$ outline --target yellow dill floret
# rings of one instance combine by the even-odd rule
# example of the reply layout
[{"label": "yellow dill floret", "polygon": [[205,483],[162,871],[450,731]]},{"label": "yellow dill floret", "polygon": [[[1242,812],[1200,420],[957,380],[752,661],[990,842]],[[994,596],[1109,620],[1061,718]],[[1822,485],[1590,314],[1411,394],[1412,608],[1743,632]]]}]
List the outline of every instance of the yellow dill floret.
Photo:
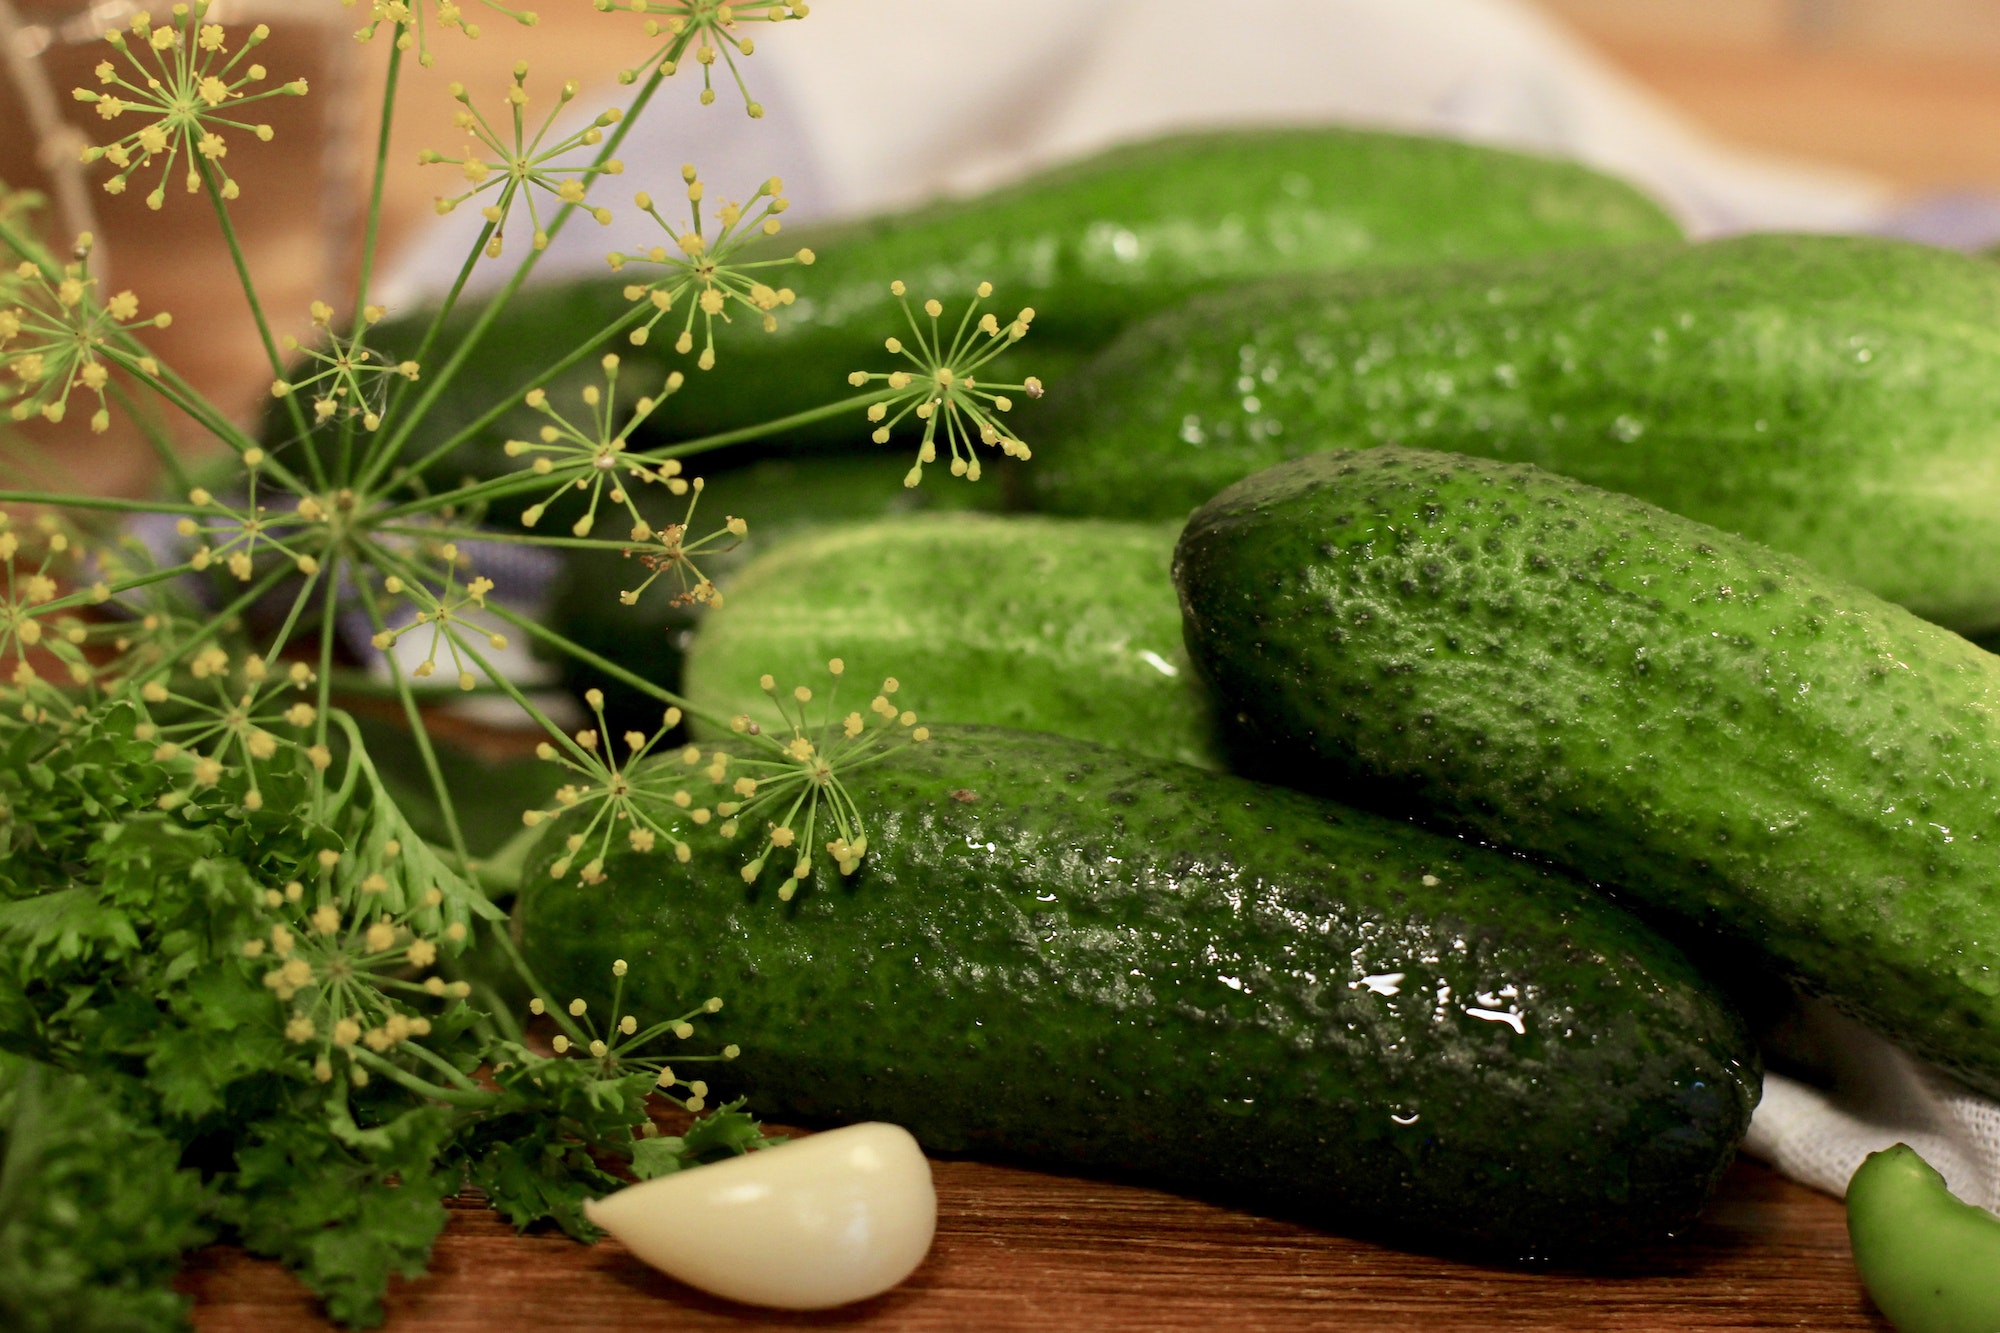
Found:
[{"label": "yellow dill floret", "polygon": [[153,760],[178,774],[176,783],[158,799],[163,808],[176,808],[206,789],[217,787],[233,772],[244,775],[240,799],[243,809],[254,812],[264,808],[263,781],[274,770],[272,761],[287,751],[305,756],[315,769],[324,769],[309,736],[319,715],[316,706],[302,697],[318,678],[306,663],[292,663],[280,669],[254,655],[233,662],[222,649],[209,645],[183,660],[192,682],[186,689],[176,688],[162,672],[127,684],[129,702],[141,717],[140,738],[154,742]]},{"label": "yellow dill floret", "polygon": [[760,276],[762,270],[814,263],[813,251],[803,248],[788,257],[742,262],[735,255],[756,238],[776,236],[783,227],[778,217],[789,207],[780,178],[766,179],[745,205],[728,200],[715,213],[719,227],[706,231],[702,208],[705,187],[691,164],[682,169],[691,220],[686,228],[677,228],[662,216],[649,192],[635,195],[635,203],[658,224],[671,243],[635,253],[613,252],[606,257],[614,272],[632,264],[659,266],[667,272],[653,281],[628,284],[623,290],[627,300],[648,303],[652,313],[627,336],[634,345],[646,345],[656,327],[679,304],[685,313],[673,349],[687,355],[695,346],[694,324],[698,316],[703,324],[702,349],[696,363],[704,371],[715,365],[714,324],[718,318],[729,324],[731,305],[755,317],[765,332],[777,330],[777,310],[795,303],[796,295],[790,287],[773,287]]},{"label": "yellow dill floret", "polygon": [[619,82],[630,85],[645,71],[656,68],[663,77],[672,77],[690,53],[702,70],[703,88],[699,99],[704,106],[714,104],[713,69],[719,58],[728,70],[743,99],[748,116],[761,119],[765,108],[751,97],[736,63],[736,57],[754,54],[754,40],[739,31],[746,23],[773,23],[805,19],[811,10],[802,0],[592,0],[598,12],[628,12],[647,16],[641,28],[646,37],[665,39],[635,66],[619,71]]},{"label": "yellow dill floret", "polygon": [[[734,837],[740,828],[763,826],[760,850],[740,870],[745,884],[758,882],[775,853],[785,853],[778,897],[788,902],[812,873],[816,849],[824,848],[842,875],[855,874],[869,847],[863,816],[843,782],[845,775],[905,745],[929,741],[930,733],[910,711],[898,711],[886,698],[899,688],[894,677],[884,681],[866,718],[857,710],[841,713],[837,698],[846,665],[837,657],[826,664],[833,683],[822,699],[804,685],[782,693],[773,675],[761,676],[760,687],[772,703],[783,726],[770,730],[743,718],[733,729],[755,741],[759,752],[710,771],[710,779],[740,799],[717,804],[723,837]],[[819,721],[810,720],[807,710],[818,698]]]},{"label": "yellow dill floret", "polygon": [[210,8],[209,0],[174,5],[168,24],[154,27],[149,12],[135,14],[125,30],[111,29],[104,35],[125,63],[104,59],[93,69],[99,88],[75,88],[74,99],[94,106],[98,116],[109,123],[132,113],[149,122],[108,143],[84,148],[82,162],[109,161],[117,171],[103,186],[108,193],[123,194],[132,174],[160,159],[159,183],[146,197],[147,207],[157,210],[163,205],[167,180],[179,164],[188,194],[201,191],[205,180],[225,201],[237,198],[240,190],[224,164],[229,149],[222,130],[243,130],[268,143],[274,135],[271,126],[237,119],[248,105],[274,97],[306,95],[305,79],[265,87],[266,67],[244,58],[270,36],[268,25],[257,24],[232,55],[223,25],[203,22]]},{"label": "yellow dill floret", "polygon": [[733,551],[748,534],[748,521],[736,516],[726,516],[722,526],[697,539],[688,537],[704,482],[699,476],[687,482],[688,504],[682,520],[655,530],[643,522],[636,523],[631,532],[632,543],[623,552],[650,572],[637,587],[619,592],[620,603],[633,606],[654,583],[666,576],[678,588],[670,600],[673,606],[701,605],[713,608],[723,605],[723,596],[695,562],[697,557],[705,558]]},{"label": "yellow dill floret", "polygon": [[[461,5],[451,0],[369,0],[369,22],[355,33],[357,41],[368,42],[386,25],[394,32],[397,48],[404,51],[417,50],[419,64],[429,69],[436,61],[429,47],[429,28],[433,7],[437,25],[448,31],[458,31],[474,41],[480,36],[479,25],[466,21]],[[535,26],[539,15],[533,10],[515,9],[496,0],[479,0],[485,7],[524,26]],[[352,7],[357,0],[341,0],[344,5]]]},{"label": "yellow dill floret", "polygon": [[663,713],[660,727],[651,735],[631,729],[613,742],[604,714],[604,695],[594,687],[584,695],[598,725],[538,746],[538,758],[561,765],[578,779],[558,790],[553,808],[525,810],[522,820],[528,827],[579,814],[585,817],[582,828],[566,837],[563,854],[550,867],[551,878],[562,879],[575,867],[583,884],[603,883],[604,865],[617,838],[635,852],[650,853],[663,843],[682,863],[691,859],[692,851],[679,832],[683,818],[706,823],[707,810],[694,808],[679,770],[656,765],[643,774],[634,771],[682,722],[682,710],[670,706]]},{"label": "yellow dill floret", "polygon": [[404,636],[430,630],[427,657],[409,672],[415,679],[428,679],[438,672],[440,649],[444,650],[459,690],[470,691],[478,686],[477,673],[486,671],[476,639],[495,651],[508,647],[507,636],[475,620],[475,613],[486,611],[486,599],[496,586],[490,578],[470,573],[461,589],[458,581],[461,567],[468,563],[456,543],[443,543],[436,548],[442,586],[435,594],[422,581],[411,583],[398,576],[389,576],[383,583],[384,593],[404,598],[418,609],[413,621],[395,626],[379,625],[370,642],[378,651],[389,652]]},{"label": "yellow dill floret", "polygon": [[[386,310],[380,306],[365,306],[351,336],[343,337],[333,330],[334,310],[328,303],[315,300],[308,309],[314,334],[307,344],[288,334],[280,340],[287,352],[303,353],[310,373],[273,381],[270,392],[274,398],[284,399],[299,393],[311,393],[314,426],[343,418],[358,418],[365,431],[375,432],[381,424],[384,401],[391,376],[414,382],[420,375],[419,364],[412,360],[393,362],[366,346],[367,329],[382,319]],[[312,518],[324,517],[325,509],[314,499]]]},{"label": "yellow dill floret", "polygon": [[921,483],[924,465],[937,461],[940,435],[950,452],[952,474],[976,482],[983,472],[976,446],[983,444],[1024,462],[1032,451],[1000,418],[1013,410],[1015,391],[1037,399],[1044,393],[1040,380],[1031,376],[1018,383],[981,383],[975,373],[1028,335],[1035,311],[1026,307],[1004,326],[993,313],[980,310],[993,291],[990,283],[981,282],[947,343],[940,325],[945,306],[934,297],[923,304],[924,322],[910,309],[906,284],[896,280],[890,286],[909,323],[914,345],[892,336],[885,340],[886,351],[904,358],[912,368],[886,372],[853,371],[848,382],[857,389],[880,384],[880,396],[865,409],[875,443],[887,443],[894,428],[912,416],[923,426],[916,460],[903,481],[908,488]]},{"label": "yellow dill floret", "polygon": [[551,487],[542,500],[524,510],[520,519],[525,527],[536,528],[550,506],[569,490],[588,494],[587,511],[570,525],[573,537],[588,537],[595,527],[600,504],[605,500],[624,509],[631,522],[634,541],[646,541],[652,533],[631,495],[627,484],[659,484],[675,495],[686,495],[691,488],[677,459],[657,463],[629,451],[630,437],[685,381],[679,371],[669,373],[658,395],[641,396],[622,420],[617,415],[620,357],[609,353],[601,359],[605,385],[588,385],[578,394],[586,412],[582,421],[573,420],[552,406],[545,390],[537,388],[525,396],[526,405],[546,418],[534,440],[508,439],[502,449],[508,457],[529,459],[529,472],[550,479]]},{"label": "yellow dill floret", "polygon": [[105,393],[114,366],[145,379],[158,375],[159,366],[138,347],[134,335],[144,329],[169,327],[172,316],[163,312],[140,319],[138,297],[128,289],[101,300],[88,267],[94,238],[87,232],[78,237],[69,263],[59,266],[23,259],[0,275],[0,402],[15,422],[37,415],[53,423],[64,420],[72,396],[81,388],[97,400],[89,425],[94,432],[107,430],[110,418]]},{"label": "yellow dill floret", "polygon": [[586,129],[549,142],[549,131],[562,107],[579,93],[576,81],[566,81],[539,127],[529,132],[525,111],[531,100],[525,85],[529,66],[522,61],[514,66],[512,84],[506,95],[512,133],[504,140],[474,105],[463,83],[452,82],[449,92],[461,107],[453,122],[469,139],[460,156],[452,156],[426,149],[419,153],[419,164],[457,165],[468,188],[456,195],[435,197],[435,212],[446,215],[465,202],[492,192],[480,210],[488,225],[482,235],[485,255],[496,259],[503,253],[506,223],[515,205],[525,200],[532,229],[531,244],[538,251],[546,247],[550,237],[541,219],[536,192],[550,196],[560,206],[581,206],[602,226],[613,219],[609,209],[585,204],[587,189],[597,176],[622,174],[623,164],[617,159],[562,164],[557,160],[577,149],[601,144],[604,129],[619,122],[623,113],[614,108],[600,113]]},{"label": "yellow dill floret", "polygon": [[[608,1021],[600,1028],[585,999],[574,998],[565,1006],[538,995],[528,1005],[532,1018],[553,1020],[564,1029],[553,1036],[550,1045],[556,1055],[588,1061],[597,1079],[609,1081],[638,1077],[646,1080],[649,1090],[663,1094],[691,1113],[705,1110],[708,1086],[702,1079],[684,1080],[655,1046],[665,1037],[683,1041],[695,1035],[693,1020],[719,1012],[724,1005],[720,997],[710,997],[686,1013],[642,1027],[637,1017],[624,1007],[623,993],[628,967],[623,959],[612,963],[613,986]],[[712,1055],[677,1053],[673,1061],[684,1065],[734,1060],[740,1056],[740,1048],[731,1043]]]}]

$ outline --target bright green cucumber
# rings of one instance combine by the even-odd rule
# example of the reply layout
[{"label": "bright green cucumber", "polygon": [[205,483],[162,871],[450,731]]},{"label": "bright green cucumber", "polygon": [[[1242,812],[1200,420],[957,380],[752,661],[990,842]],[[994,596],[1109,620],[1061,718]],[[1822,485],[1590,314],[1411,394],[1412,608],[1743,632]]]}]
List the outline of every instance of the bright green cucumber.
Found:
[{"label": "bright green cucumber", "polygon": [[1258,468],[1318,450],[1395,443],[1533,463],[1757,539],[1962,632],[2000,628],[2000,266],[1949,252],[1874,238],[1770,237],[1321,280],[1218,294],[1132,331],[1075,381],[1066,409],[1049,413],[1025,476],[1038,509],[1126,518],[1179,516]]},{"label": "bright green cucumber", "polygon": [[1170,567],[1177,526],[1062,519],[937,515],[828,529],[782,546],[753,562],[727,584],[725,605],[707,615],[688,652],[685,691],[694,703],[720,715],[776,720],[757,682],[766,671],[787,683],[819,678],[829,658],[840,657],[851,675],[869,685],[892,675],[903,685],[897,701],[930,722],[990,724],[1062,734],[1213,768],[1223,767],[1212,743],[1211,717],[1185,655]]},{"label": "bright green cucumber", "polygon": [[[751,425],[842,399],[853,370],[897,368],[882,340],[909,330],[886,285],[903,278],[917,298],[936,296],[957,310],[981,281],[991,281],[1002,320],[1028,305],[1039,311],[1029,341],[982,375],[994,382],[1035,373],[1049,383],[1133,318],[1168,307],[1199,288],[1282,274],[1678,239],[1672,220],[1636,190],[1577,165],[1441,140],[1367,131],[1318,129],[1237,132],[1178,137],[1119,149],[983,196],[838,228],[783,232],[768,249],[777,256],[811,246],[818,262],[781,278],[799,294],[772,335],[741,315],[718,341],[718,367],[700,374],[664,334],[626,352],[635,385],[678,365],[692,381],[654,420],[656,430],[686,437]],[[622,292],[645,268],[632,265],[620,276],[551,286],[517,297],[469,362],[431,424],[449,432],[527,374],[632,308]],[[428,315],[378,325],[370,343],[407,356]],[[865,442],[869,429],[858,411],[819,427],[820,437]],[[474,302],[443,343],[446,350],[481,308]]]},{"label": "bright green cucumber", "polygon": [[1740,1018],[1674,947],[1599,896],[1515,858],[1275,788],[1057,737],[963,728],[854,771],[847,784],[870,823],[871,852],[850,880],[826,861],[790,904],[737,876],[746,849],[698,838],[693,863],[620,850],[597,887],[546,875],[567,830],[559,823],[526,875],[517,920],[528,962],[559,996],[606,1000],[614,958],[628,961],[624,996],[640,1017],[681,1012],[690,996],[722,995],[721,1034],[744,1052],[704,1077],[752,1092],[763,1115],[900,1122],[933,1151],[996,1153],[1074,1169],[1130,1173],[1188,1190],[1309,1214],[1340,1228],[1513,1258],[1660,1239],[1687,1226],[1727,1163],[1760,1091],[1757,1057]]},{"label": "bright green cucumber", "polygon": [[1189,647],[1245,753],[1265,772],[1404,812],[1555,862],[1687,921],[1761,948],[1801,984],[1992,1094],[2000,1084],[2000,660],[1888,603],[1747,540],[1529,466],[1385,447],[1312,456],[1264,471],[1225,491],[1191,519],[1175,557]]}]

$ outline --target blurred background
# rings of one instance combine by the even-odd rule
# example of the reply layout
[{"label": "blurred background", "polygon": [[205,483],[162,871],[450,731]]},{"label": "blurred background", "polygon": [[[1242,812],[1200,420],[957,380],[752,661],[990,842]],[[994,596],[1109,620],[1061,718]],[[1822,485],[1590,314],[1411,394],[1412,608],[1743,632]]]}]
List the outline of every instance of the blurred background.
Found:
[{"label": "blurred background", "polygon": [[[1492,96],[1413,109],[1385,91],[1382,115],[1336,97],[1326,113],[1569,152],[1633,176],[1656,143],[1609,144],[1633,124],[1656,136],[1662,124],[1726,155],[1685,168],[1694,180],[1752,165],[1769,181],[1804,183],[1780,206],[1734,203],[1718,212],[1687,201],[1678,210],[1698,234],[1780,224],[1888,231],[1969,249],[2000,241],[2000,0],[1396,0],[1408,13],[1436,10],[1434,33],[1402,32],[1397,60],[1474,17],[1520,35],[1525,56],[1508,72],[1523,110],[1495,110]],[[258,410],[271,376],[203,202],[174,195],[160,214],[146,211],[140,189],[117,198],[51,169],[99,127],[68,95],[105,53],[99,34],[137,9],[130,3],[14,0],[0,7],[0,180],[50,194],[56,232],[87,209],[103,242],[109,290],[136,288],[146,309],[172,310],[176,323],[154,338],[159,351],[214,399],[246,417]],[[270,22],[276,33],[259,53],[275,79],[308,77],[314,96],[263,104],[278,135],[271,145],[239,142],[228,163],[244,189],[237,217],[265,306],[280,329],[305,334],[309,301],[337,297],[350,284],[382,75],[381,51],[352,41],[363,12],[325,0],[221,0],[211,18]],[[416,165],[418,148],[457,149],[448,79],[497,95],[518,59],[548,75],[614,71],[641,53],[634,17],[593,12],[587,0],[550,0],[533,29],[467,4],[482,37],[436,36],[440,68],[405,73],[391,153],[383,241],[390,268],[436,224],[429,200],[455,183]],[[864,21],[871,10],[886,22],[899,0],[824,0],[808,23],[765,34],[745,73],[792,90],[792,110],[810,123],[831,124],[902,58]],[[926,162],[913,147],[901,173],[877,166],[865,187],[840,180],[840,156],[795,151],[849,212],[992,182],[1090,141],[1057,129],[1007,134],[1008,114],[993,114],[999,146],[969,160]],[[78,419],[59,427],[29,423],[36,452],[72,483],[129,494],[152,476],[144,450],[123,422],[93,438]],[[1267,45],[1276,35],[1236,25],[1187,35],[1208,53],[1179,69],[1172,51],[1157,57],[1158,125],[1173,128],[1172,99],[1228,78],[1226,42]],[[877,59],[848,86],[823,88],[787,74],[814,58],[820,28],[852,64]],[[903,115],[916,144],[927,116],[946,124],[951,84],[912,79]],[[1020,48],[1044,67],[1066,48],[1059,22]],[[1330,21],[1370,5],[1296,0],[1283,10]],[[712,113],[696,112],[685,75],[669,116],[742,114],[729,93]],[[1026,1],[1008,11],[1029,27],[1067,9]],[[904,66],[913,76],[934,59],[908,24],[892,30],[916,43]],[[1548,112],[1538,80],[1586,89]],[[421,299],[423,262],[403,261],[404,297]],[[1253,105],[1244,118],[1300,118]],[[1355,41],[1391,41],[1364,22]],[[947,21],[958,0],[927,0]],[[1073,45],[1119,40],[1094,30]],[[1335,64],[1325,80],[1354,82]],[[1671,194],[1677,182],[1640,181]]]}]

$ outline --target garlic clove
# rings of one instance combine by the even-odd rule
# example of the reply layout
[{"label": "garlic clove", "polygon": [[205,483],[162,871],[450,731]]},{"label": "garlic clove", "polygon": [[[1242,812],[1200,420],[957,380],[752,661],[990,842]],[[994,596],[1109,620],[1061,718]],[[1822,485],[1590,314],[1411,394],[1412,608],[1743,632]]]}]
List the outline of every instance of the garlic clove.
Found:
[{"label": "garlic clove", "polygon": [[928,1162],[914,1138],[899,1125],[865,1123],[812,1135],[766,1150],[652,1180],[585,1204],[585,1215],[645,1262],[692,1286],[736,1301],[785,1309],[820,1309],[865,1299],[892,1288],[914,1271],[929,1250],[935,1230],[936,1198]]}]

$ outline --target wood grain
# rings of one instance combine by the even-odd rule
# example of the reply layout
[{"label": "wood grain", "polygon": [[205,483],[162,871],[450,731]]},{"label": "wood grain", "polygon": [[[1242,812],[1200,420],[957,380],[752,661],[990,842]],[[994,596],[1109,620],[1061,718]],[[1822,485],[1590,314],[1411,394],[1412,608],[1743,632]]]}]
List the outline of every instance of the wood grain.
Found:
[{"label": "wood grain", "polygon": [[[612,1241],[585,1248],[556,1235],[521,1236],[475,1203],[457,1203],[428,1277],[394,1289],[388,1333],[466,1333],[526,1329],[564,1333],[603,1330],[835,1327],[895,1333],[951,1333],[1027,1329],[1146,1330],[1150,1333],[1255,1333],[1262,1330],[1596,1330],[1605,1333],[1712,1333],[1752,1329],[1887,1330],[1862,1293],[1849,1255],[1842,1206],[1751,1163],[1738,1163],[1699,1227],[1683,1241],[1632,1257],[1613,1272],[1581,1274],[1484,1267],[1416,1256],[1154,1191],[980,1163],[934,1162],[941,1218],[935,1248],[917,1274],[890,1294],[842,1311],[797,1316],[758,1311],[709,1298],[645,1268]],[[306,1292],[282,1268],[219,1245],[201,1253],[185,1275],[199,1333],[329,1329]]]}]

